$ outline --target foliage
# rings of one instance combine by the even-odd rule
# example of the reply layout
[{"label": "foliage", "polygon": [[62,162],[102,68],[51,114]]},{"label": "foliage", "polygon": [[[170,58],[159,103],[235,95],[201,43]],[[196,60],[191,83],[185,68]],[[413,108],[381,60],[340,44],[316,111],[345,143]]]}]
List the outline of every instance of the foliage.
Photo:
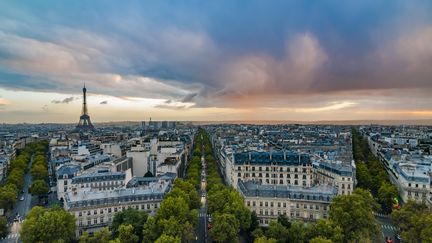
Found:
[{"label": "foliage", "polygon": [[316,237],[310,240],[309,243],[331,243],[334,241],[324,238],[326,237],[317,236],[319,237]]},{"label": "foliage", "polygon": [[134,228],[132,225],[128,224],[121,224],[118,230],[119,232],[118,241],[121,243],[137,243],[139,240],[138,236],[134,234]]},{"label": "foliage", "polygon": [[0,238],[6,237],[8,234],[9,233],[7,224],[7,220],[4,216],[0,216]]},{"label": "foliage", "polygon": [[180,243],[181,241],[179,237],[174,237],[169,235],[163,234],[154,242],[157,243]]},{"label": "foliage", "polygon": [[398,211],[393,211],[392,216],[393,221],[397,225],[401,232],[401,236],[404,242],[432,242],[432,214],[426,205],[418,203],[410,200]]},{"label": "foliage", "polygon": [[45,182],[47,181],[41,180],[40,179],[38,180],[33,181],[32,186],[31,184],[30,190],[31,194],[40,196],[48,193],[49,189],[48,184]]},{"label": "foliage", "polygon": [[88,236],[90,235],[86,232],[84,232],[79,241],[81,243],[104,243],[109,242],[109,241],[111,237],[111,233],[108,228],[105,227],[99,231],[95,232],[93,236]]},{"label": "foliage", "polygon": [[262,236],[257,238],[254,240],[254,243],[277,243],[277,240],[276,240],[272,238],[268,239],[266,236]]},{"label": "foliage", "polygon": [[217,214],[214,218],[213,226],[210,230],[210,235],[213,240],[217,242],[230,242],[235,241],[239,232],[239,230],[240,224],[238,220],[234,215],[230,214],[220,214],[222,215]]},{"label": "foliage", "polygon": [[356,189],[352,195],[341,195],[333,199],[330,209],[330,219],[338,225],[342,230],[344,237],[344,241],[357,241],[371,239],[378,231],[376,223],[373,214],[373,205],[370,203],[374,201],[371,194],[361,189]]},{"label": "foliage", "polygon": [[112,233],[113,233],[113,237],[117,237],[119,233],[119,227],[122,225],[130,225],[133,227],[134,231],[133,233],[138,236],[140,241],[142,240],[142,236],[143,228],[147,220],[148,216],[146,212],[137,210],[137,209],[128,208],[128,209],[122,211],[115,214],[111,227]]},{"label": "foliage", "polygon": [[22,226],[20,234],[21,234],[21,238],[24,243],[41,242],[72,242],[75,237],[75,217],[69,213],[58,207],[54,208],[47,209],[37,206],[36,206],[29,212]]},{"label": "foliage", "polygon": [[356,129],[352,129],[353,153],[356,164],[357,187],[369,190],[381,205],[381,211],[385,213],[391,213],[392,209],[392,199],[398,195],[397,188],[393,185],[391,183],[382,163],[371,152],[367,140],[361,137],[360,133]]}]

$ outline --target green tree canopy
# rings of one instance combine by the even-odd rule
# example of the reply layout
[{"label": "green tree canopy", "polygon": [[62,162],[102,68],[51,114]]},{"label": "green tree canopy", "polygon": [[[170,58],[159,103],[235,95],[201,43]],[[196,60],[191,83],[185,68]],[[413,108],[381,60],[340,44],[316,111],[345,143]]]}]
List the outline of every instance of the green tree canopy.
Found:
[{"label": "green tree canopy", "polygon": [[47,209],[37,206],[32,208],[32,209],[27,216],[26,219],[22,225],[21,232],[21,238],[24,243],[43,242],[51,243],[52,242],[72,242],[75,238],[75,217],[69,213],[58,207],[54,208]]},{"label": "green tree canopy", "polygon": [[128,208],[128,209],[122,211],[115,214],[113,221],[111,225],[111,229],[113,233],[113,237],[116,238],[119,234],[119,227],[122,225],[130,225],[133,227],[134,231],[133,233],[138,236],[140,241],[142,240],[142,235],[145,223],[147,222],[148,215],[146,212],[137,210],[137,209]]},{"label": "green tree canopy", "polygon": [[180,243],[181,241],[182,240],[178,237],[176,237],[169,235],[163,234],[154,242],[157,243]]},{"label": "green tree canopy", "polygon": [[7,224],[7,220],[4,216],[0,216],[0,238],[6,237],[7,236],[9,232]]},{"label": "green tree canopy", "polygon": [[210,234],[212,239],[217,242],[231,242],[235,240],[240,230],[240,224],[238,220],[234,215],[230,214],[224,214],[218,215],[214,216],[213,222],[213,226],[210,230]]},{"label": "green tree canopy", "polygon": [[31,194],[36,195],[38,196],[43,195],[48,193],[49,189],[48,185],[45,180],[39,180],[41,179],[33,181],[32,186],[31,184],[30,190]]},{"label": "green tree canopy", "polygon": [[371,239],[378,231],[376,222],[372,212],[373,205],[370,204],[374,201],[371,194],[361,189],[356,189],[352,195],[344,195],[335,197],[331,203],[330,212],[330,219],[339,226],[340,226],[343,232],[345,241],[357,241]]}]

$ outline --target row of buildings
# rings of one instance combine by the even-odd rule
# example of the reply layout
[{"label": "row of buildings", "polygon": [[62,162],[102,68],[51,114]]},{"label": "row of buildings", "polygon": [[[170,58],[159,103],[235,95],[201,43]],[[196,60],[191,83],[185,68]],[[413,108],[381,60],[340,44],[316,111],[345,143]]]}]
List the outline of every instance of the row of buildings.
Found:
[{"label": "row of buildings", "polygon": [[130,127],[120,126],[108,126],[85,132],[59,130],[49,133],[46,137],[49,141],[49,167],[51,191],[55,193],[56,197],[63,205],[64,209],[76,216],[77,232],[77,237],[85,231],[92,233],[111,224],[115,213],[131,208],[145,211],[152,215],[157,210],[165,194],[169,192],[175,179],[184,175],[188,159],[192,146],[195,128],[188,126],[171,126],[170,128],[150,129],[143,130],[141,126],[139,124]]},{"label": "row of buildings", "polygon": [[355,176],[356,170],[352,155],[351,135],[349,127],[333,126],[311,126],[289,125],[272,126],[244,125],[219,125],[205,127],[211,135],[213,147],[226,183],[233,186],[244,196],[246,205],[257,214],[261,225],[265,226],[280,215],[285,215],[291,219],[315,220],[327,217],[330,203],[333,198],[338,195],[350,195],[354,189],[356,183]]},{"label": "row of buildings", "polygon": [[419,126],[381,126],[373,125],[371,126],[364,126],[360,128],[361,133],[367,138],[369,146],[374,155],[378,157],[383,164],[389,175],[391,180],[397,187],[401,198],[404,203],[409,200],[413,200],[424,203],[430,207],[432,206],[432,193],[431,189],[432,177],[432,128]]}]

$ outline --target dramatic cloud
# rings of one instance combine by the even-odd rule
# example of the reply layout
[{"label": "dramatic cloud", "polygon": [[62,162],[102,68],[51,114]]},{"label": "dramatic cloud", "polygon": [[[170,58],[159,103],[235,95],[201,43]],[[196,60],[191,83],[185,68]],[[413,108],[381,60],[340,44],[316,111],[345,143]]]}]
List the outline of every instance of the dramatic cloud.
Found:
[{"label": "dramatic cloud", "polygon": [[67,104],[71,102],[77,98],[74,97],[68,97],[62,100],[52,100],[51,103],[58,104]]},{"label": "dramatic cloud", "polygon": [[[258,0],[249,1],[247,6],[230,1],[178,3],[159,2],[117,2],[95,1],[84,3],[59,5],[49,0],[45,3],[13,1],[0,2],[0,88],[8,90],[61,93],[52,103],[71,103],[64,96],[79,95],[85,81],[89,95],[100,95],[101,99],[95,102],[102,105],[107,96],[130,100],[155,99],[153,108],[208,111],[214,108],[229,109],[277,109],[306,114],[325,112],[341,116],[338,112],[373,109],[390,110],[423,110],[431,106],[432,77],[432,3],[397,0],[386,3],[369,0],[357,2],[343,2],[332,0],[321,2],[302,2],[280,1],[264,3]],[[409,92],[411,101],[404,98]],[[16,104],[15,99],[6,98]],[[110,106],[115,102],[110,98]]]},{"label": "dramatic cloud", "polygon": [[197,93],[192,93],[187,95],[180,101],[184,103],[190,102],[192,101],[194,97],[198,95]]}]

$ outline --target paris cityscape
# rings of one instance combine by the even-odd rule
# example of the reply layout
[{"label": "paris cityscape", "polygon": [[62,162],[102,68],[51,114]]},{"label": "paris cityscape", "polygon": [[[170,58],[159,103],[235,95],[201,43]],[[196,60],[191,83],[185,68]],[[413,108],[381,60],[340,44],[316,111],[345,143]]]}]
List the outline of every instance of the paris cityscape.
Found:
[{"label": "paris cityscape", "polygon": [[0,243],[181,243],[265,243],[432,242],[432,1],[278,1],[227,1],[101,1],[24,1],[0,1]]}]

